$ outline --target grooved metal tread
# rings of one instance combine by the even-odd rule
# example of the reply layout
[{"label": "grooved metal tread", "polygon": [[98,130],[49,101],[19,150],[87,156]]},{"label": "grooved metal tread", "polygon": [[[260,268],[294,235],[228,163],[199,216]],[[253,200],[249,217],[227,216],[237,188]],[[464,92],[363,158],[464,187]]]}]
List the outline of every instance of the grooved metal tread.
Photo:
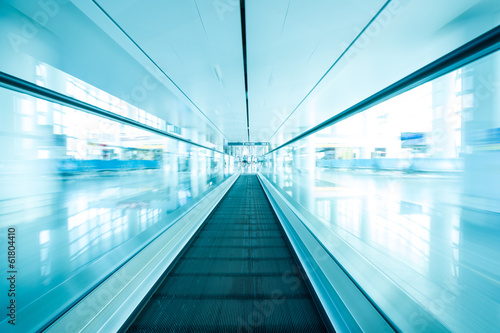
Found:
[{"label": "grooved metal tread", "polygon": [[284,239],[284,234],[256,176],[252,175],[242,175],[228,192],[214,212],[210,216],[192,242],[182,255],[129,328],[127,332],[327,332],[323,322],[292,255]]}]

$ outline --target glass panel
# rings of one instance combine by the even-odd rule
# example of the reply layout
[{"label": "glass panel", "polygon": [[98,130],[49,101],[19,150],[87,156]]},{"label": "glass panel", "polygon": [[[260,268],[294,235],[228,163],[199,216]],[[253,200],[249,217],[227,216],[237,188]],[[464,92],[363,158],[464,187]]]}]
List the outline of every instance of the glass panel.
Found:
[{"label": "glass panel", "polygon": [[[175,140],[69,108],[0,88],[0,99],[2,106],[0,128],[0,215],[2,244],[6,244],[8,227],[15,228],[17,254],[16,263],[18,292],[15,297],[18,322],[22,321],[27,305],[45,295],[55,295],[39,315],[38,321],[32,324],[33,330],[38,329],[87,292],[155,237],[185,211],[228,177],[230,171],[224,168],[222,154]],[[0,286],[3,290],[9,290],[7,279],[2,279]],[[2,304],[9,304],[7,292],[1,295]],[[6,319],[0,323],[0,331],[6,331]],[[8,271],[6,259],[1,265],[3,272]],[[44,115],[44,122],[38,121],[41,109]]]},{"label": "glass panel", "polygon": [[374,302],[402,332],[428,331],[491,332],[498,330],[500,304],[500,157],[500,54],[497,52],[371,108],[266,156],[263,173],[292,203],[307,225]]}]

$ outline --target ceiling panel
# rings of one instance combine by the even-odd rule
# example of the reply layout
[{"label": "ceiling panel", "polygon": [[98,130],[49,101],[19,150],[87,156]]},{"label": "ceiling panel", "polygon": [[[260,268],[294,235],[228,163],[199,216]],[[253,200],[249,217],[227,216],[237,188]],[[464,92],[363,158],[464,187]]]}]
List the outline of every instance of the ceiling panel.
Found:
[{"label": "ceiling panel", "polygon": [[247,139],[245,92],[239,6],[228,6],[222,10],[211,1],[199,1],[153,0],[149,1],[129,0],[120,1],[100,0],[99,4],[111,17],[174,82],[213,123],[219,128],[230,141],[242,141]]},{"label": "ceiling panel", "polygon": [[[245,5],[250,141],[269,141],[280,144],[325,120],[396,81],[498,24],[498,0],[439,0],[410,1],[362,0],[339,1],[323,0],[300,1],[296,0],[246,0]],[[137,0],[96,0],[111,17],[174,82],[177,86],[230,141],[247,141],[247,132],[244,75],[239,1],[229,0],[212,1],[192,0],[151,0],[146,2]]]},{"label": "ceiling panel", "polygon": [[249,92],[250,131],[251,141],[267,141],[286,118],[299,104],[345,49],[387,1],[381,0],[333,1],[323,0],[302,1],[282,0],[270,1],[262,0],[246,1]]}]

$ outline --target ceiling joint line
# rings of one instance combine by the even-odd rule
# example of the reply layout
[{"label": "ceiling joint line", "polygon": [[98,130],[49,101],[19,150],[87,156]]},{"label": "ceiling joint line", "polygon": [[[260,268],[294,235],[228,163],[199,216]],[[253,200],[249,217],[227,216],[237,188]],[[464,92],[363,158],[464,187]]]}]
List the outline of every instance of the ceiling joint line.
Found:
[{"label": "ceiling joint line", "polygon": [[289,9],[291,1],[292,0],[289,0],[285,15],[282,26],[280,36],[280,40],[281,40],[283,33],[284,29],[287,19]]},{"label": "ceiling joint line", "polygon": [[304,102],[311,94],[329,73],[337,64],[351,48],[369,27],[384,10],[392,0],[388,0],[379,10],[365,26],[358,34],[355,38],[341,54],[334,62],[313,87],[299,103],[287,117],[270,137],[269,142],[271,139],[278,131]]},{"label": "ceiling joint line", "polygon": [[226,136],[212,121],[187,95],[165,72],[137,43],[110,15],[96,0],[91,0],[121,32],[136,46],[159,71],[172,83],[191,104],[207,119],[214,128],[222,134],[224,138],[229,141],[229,140]]},{"label": "ceiling joint line", "polygon": [[199,8],[197,4],[196,0],[193,0],[196,7],[196,8],[198,15],[199,18],[204,31],[205,35],[208,41],[208,38],[209,40],[208,36],[203,20],[201,16],[201,14],[199,10]]},{"label": "ceiling joint line", "polygon": [[306,63],[306,67],[307,66],[315,53],[319,46],[321,42],[318,42],[313,50],[310,55]]}]

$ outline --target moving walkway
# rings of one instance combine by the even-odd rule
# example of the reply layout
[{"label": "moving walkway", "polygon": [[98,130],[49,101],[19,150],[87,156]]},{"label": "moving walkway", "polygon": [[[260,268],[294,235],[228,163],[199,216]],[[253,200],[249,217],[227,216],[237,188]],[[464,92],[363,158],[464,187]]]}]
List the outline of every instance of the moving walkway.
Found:
[{"label": "moving walkway", "polygon": [[300,266],[289,247],[283,230],[255,175],[241,175],[197,233],[175,264],[166,274],[155,291],[140,309],[129,327],[127,332],[255,332],[327,332],[326,327],[322,319],[322,310],[314,296]]}]

